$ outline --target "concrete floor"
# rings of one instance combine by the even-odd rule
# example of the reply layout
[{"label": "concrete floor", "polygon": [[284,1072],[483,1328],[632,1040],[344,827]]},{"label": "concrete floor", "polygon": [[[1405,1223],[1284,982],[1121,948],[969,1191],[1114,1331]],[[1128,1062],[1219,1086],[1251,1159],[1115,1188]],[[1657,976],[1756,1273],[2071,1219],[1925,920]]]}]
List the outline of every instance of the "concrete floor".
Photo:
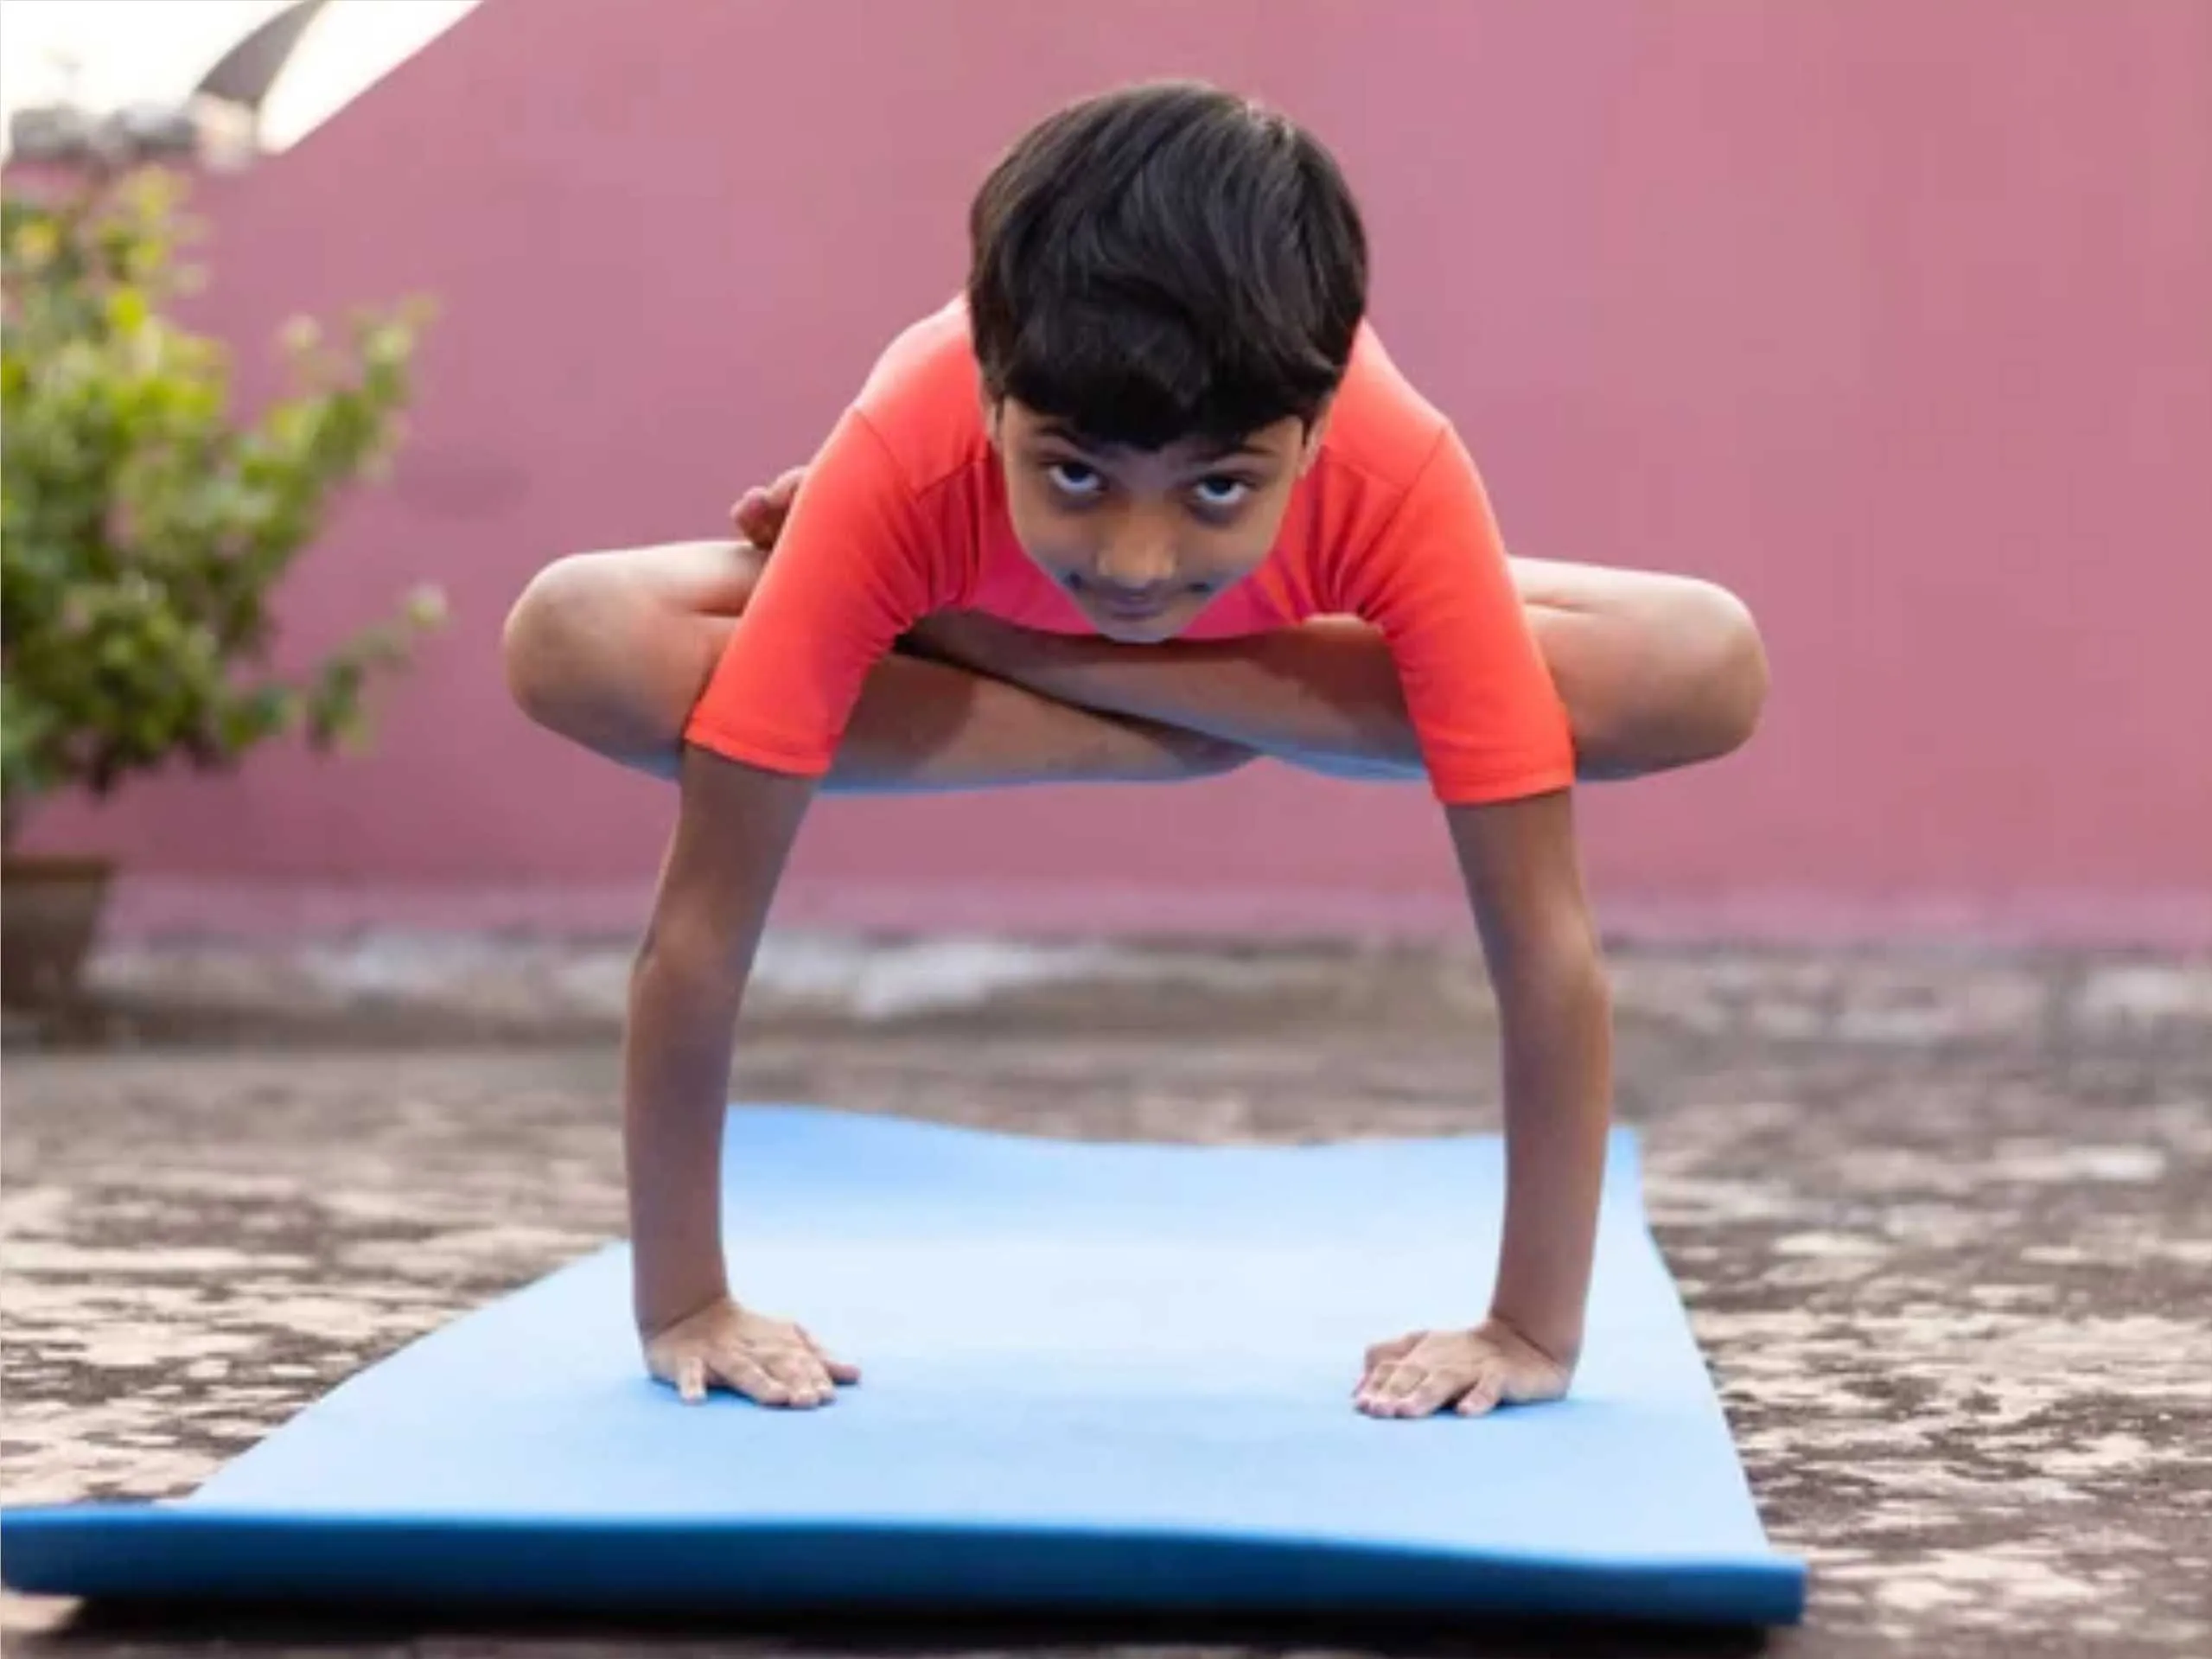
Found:
[{"label": "concrete floor", "polygon": [[[782,1630],[580,1630],[83,1611],[16,1598],[3,1611],[9,1654],[494,1656],[810,1652],[1374,1652],[2196,1656],[2212,1651],[2212,964],[2158,959],[1640,952],[1616,957],[1621,1116],[1645,1131],[1652,1219],[1718,1377],[1769,1532],[1814,1566],[1808,1623],[1769,1639],[1633,1630],[838,1625]],[[95,1013],[10,1036],[5,1076],[4,1427],[0,1427],[0,1499],[179,1494],[337,1381],[409,1338],[600,1243],[620,1226],[619,1160],[612,1107],[620,950],[384,943],[319,953],[156,952],[107,963]],[[1225,1140],[1429,1133],[1495,1126],[1495,1037],[1476,964],[1463,954],[1336,949],[1105,951],[1031,959],[972,946],[965,955],[787,952],[747,1018],[736,1091],[1061,1135]]]}]

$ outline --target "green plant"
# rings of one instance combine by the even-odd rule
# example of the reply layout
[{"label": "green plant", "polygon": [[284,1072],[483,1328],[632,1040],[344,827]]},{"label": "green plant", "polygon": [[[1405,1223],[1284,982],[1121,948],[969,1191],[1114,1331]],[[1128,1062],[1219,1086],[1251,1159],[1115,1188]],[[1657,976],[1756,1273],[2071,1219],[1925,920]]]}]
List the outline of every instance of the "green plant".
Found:
[{"label": "green plant", "polygon": [[354,481],[381,476],[399,436],[424,305],[354,314],[343,348],[309,319],[295,319],[281,334],[290,386],[250,423],[231,412],[229,358],[220,342],[182,328],[169,309],[199,278],[177,256],[200,228],[181,213],[184,187],[174,175],[153,169],[96,181],[52,201],[11,194],[0,213],[0,834],[11,840],[34,803],[65,788],[105,795],[127,776],[179,760],[202,769],[225,768],[265,739],[297,731],[317,750],[358,746],[367,737],[365,696],[373,676],[405,662],[416,636],[443,615],[437,590],[424,588],[299,674],[273,668],[271,595],[299,555],[315,543],[337,494]]}]

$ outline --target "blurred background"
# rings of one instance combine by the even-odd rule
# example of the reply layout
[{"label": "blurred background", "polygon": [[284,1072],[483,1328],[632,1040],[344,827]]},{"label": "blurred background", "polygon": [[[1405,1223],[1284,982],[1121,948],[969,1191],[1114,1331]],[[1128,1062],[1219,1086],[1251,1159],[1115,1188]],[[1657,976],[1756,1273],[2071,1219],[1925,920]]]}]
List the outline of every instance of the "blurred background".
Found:
[{"label": "blurred background", "polygon": [[[16,848],[113,855],[117,930],[441,922],[621,931],[642,916],[670,801],[527,726],[504,695],[494,648],[505,609],[535,568],[564,552],[718,533],[735,494],[807,455],[888,336],[960,282],[966,196],[1002,145],[1056,103],[1127,78],[1189,72],[1251,91],[1315,126],[1340,154],[1372,217],[1377,322],[1402,363],[1466,432],[1517,552],[1696,572],[1736,589],[1763,621],[1775,674],[1768,724],[1747,752],[1687,775],[1589,793],[1584,811],[1603,918],[1619,937],[1990,938],[2202,944],[2212,939],[2212,673],[2200,637],[2212,607],[2212,8],[2190,3],[1713,5],[1700,0],[1399,0],[1376,9],[1318,0],[1133,0],[1085,10],[997,1],[739,0],[8,3],[4,9],[11,190],[130,155],[188,178],[208,281],[175,310],[233,354],[240,420],[274,394],[286,321],[431,303],[402,342],[407,388],[362,418],[393,422],[386,477],[331,473],[316,525],[267,594],[273,660],[304,676],[381,619],[446,614],[359,677],[367,748],[334,759],[287,737],[213,772],[163,761],[98,801],[63,776],[24,815]],[[779,906],[785,922],[1068,935],[1139,931],[1457,935],[1466,922],[1436,812],[1418,790],[1324,783],[1270,767],[1173,792],[1099,791],[822,806]]]}]

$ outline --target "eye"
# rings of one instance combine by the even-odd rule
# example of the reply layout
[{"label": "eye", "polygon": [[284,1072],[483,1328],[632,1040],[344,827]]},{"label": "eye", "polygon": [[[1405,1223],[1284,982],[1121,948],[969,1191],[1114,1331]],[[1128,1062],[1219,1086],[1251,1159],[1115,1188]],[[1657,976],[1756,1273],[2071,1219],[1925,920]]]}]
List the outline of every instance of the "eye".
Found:
[{"label": "eye", "polygon": [[1215,475],[1200,480],[1193,488],[1193,493],[1202,506],[1212,511],[1225,511],[1239,506],[1253,493],[1253,486],[1246,481],[1229,475]]},{"label": "eye", "polygon": [[1104,490],[1105,480],[1097,469],[1080,461],[1060,460],[1049,463],[1046,468],[1047,475],[1055,488],[1061,494],[1077,500],[1093,500]]}]

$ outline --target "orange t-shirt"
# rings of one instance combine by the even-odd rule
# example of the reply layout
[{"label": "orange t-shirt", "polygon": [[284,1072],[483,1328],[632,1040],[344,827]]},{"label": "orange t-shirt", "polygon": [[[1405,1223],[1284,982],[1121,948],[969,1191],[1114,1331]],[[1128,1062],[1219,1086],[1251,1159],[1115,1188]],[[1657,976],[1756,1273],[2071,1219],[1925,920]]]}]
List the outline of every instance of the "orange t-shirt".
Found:
[{"label": "orange t-shirt", "polygon": [[[1011,531],[1002,473],[978,405],[978,372],[963,305],[958,302],[908,329],[889,347],[816,456],[757,587],[685,731],[687,742],[768,770],[817,777],[827,772],[867,673],[920,618],[940,609],[972,609],[1032,629],[1074,635],[1094,632],[1071,601],[1025,554]],[[1406,383],[1370,328],[1362,327],[1316,463],[1297,482],[1277,542],[1261,566],[1207,607],[1181,637],[1197,641],[1249,635],[1326,614],[1355,616],[1379,628],[1393,654],[1437,798],[1449,804],[1502,801],[1570,785],[1575,763],[1565,713],[1528,629],[1479,475],[1450,424]]]}]

